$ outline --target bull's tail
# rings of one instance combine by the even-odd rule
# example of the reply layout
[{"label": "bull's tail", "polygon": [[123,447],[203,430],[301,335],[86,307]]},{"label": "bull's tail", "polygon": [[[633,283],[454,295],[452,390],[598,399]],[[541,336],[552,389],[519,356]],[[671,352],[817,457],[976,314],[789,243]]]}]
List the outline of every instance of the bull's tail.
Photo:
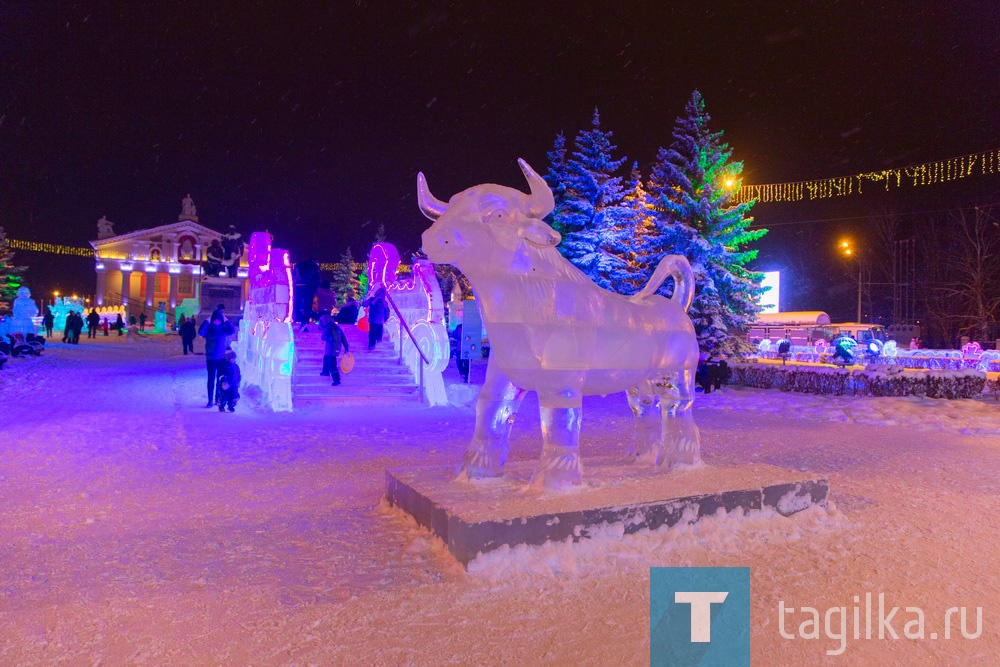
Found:
[{"label": "bull's tail", "polygon": [[686,312],[694,299],[695,282],[693,272],[687,259],[680,255],[667,255],[659,263],[650,279],[642,290],[629,298],[631,302],[642,302],[656,292],[669,275],[674,278],[675,286],[671,300],[680,304]]}]

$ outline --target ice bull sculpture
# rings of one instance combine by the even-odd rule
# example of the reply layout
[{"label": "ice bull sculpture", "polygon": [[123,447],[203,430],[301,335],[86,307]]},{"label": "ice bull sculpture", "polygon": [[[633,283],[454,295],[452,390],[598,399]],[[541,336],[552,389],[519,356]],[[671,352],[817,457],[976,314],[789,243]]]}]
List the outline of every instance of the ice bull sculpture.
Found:
[{"label": "ice bull sculpture", "polygon": [[[691,413],[699,349],[692,324],[686,312],[693,298],[694,279],[688,260],[676,255],[664,257],[643,289],[629,298],[600,288],[555,249],[562,236],[542,220],[554,209],[553,194],[546,183],[523,159],[518,162],[530,185],[530,194],[492,183],[472,187],[444,202],[432,196],[422,173],[417,177],[420,210],[434,223],[422,235],[422,247],[432,262],[453,264],[468,277],[477,295],[492,346],[485,383],[478,398],[475,433],[456,475],[468,478],[499,476],[508,454],[508,435],[525,392],[537,391],[544,448],[531,485],[546,488],[580,484],[582,471],[579,448],[583,396],[626,392],[638,427],[627,456],[668,470],[675,463],[692,464],[700,462],[699,435]],[[670,300],[654,293],[669,275],[676,281]]]}]

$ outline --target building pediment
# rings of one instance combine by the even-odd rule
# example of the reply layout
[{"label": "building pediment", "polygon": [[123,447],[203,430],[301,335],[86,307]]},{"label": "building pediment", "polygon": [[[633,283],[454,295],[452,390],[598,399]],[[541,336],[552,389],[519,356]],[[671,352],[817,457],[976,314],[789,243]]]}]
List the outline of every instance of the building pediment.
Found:
[{"label": "building pediment", "polygon": [[103,239],[90,241],[91,246],[99,250],[119,250],[115,246],[121,244],[129,247],[135,242],[162,242],[166,240],[173,240],[185,235],[190,235],[197,239],[199,244],[206,245],[213,240],[221,240],[223,234],[190,220],[186,220],[148,229],[144,229]]}]

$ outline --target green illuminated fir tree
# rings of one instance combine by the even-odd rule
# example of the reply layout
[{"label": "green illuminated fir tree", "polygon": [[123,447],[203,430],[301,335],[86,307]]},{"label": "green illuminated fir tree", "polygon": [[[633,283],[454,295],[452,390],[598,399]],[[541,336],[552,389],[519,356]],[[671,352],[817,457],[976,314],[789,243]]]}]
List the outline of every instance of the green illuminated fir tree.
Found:
[{"label": "green illuminated fir tree", "polygon": [[[657,230],[647,258],[653,268],[664,254],[683,254],[690,260],[696,279],[696,295],[689,313],[695,326],[701,349],[726,352],[738,352],[743,344],[739,335],[755,318],[760,308],[759,303],[761,274],[747,270],[746,265],[756,257],[757,250],[747,247],[767,234],[765,229],[750,230],[754,218],[747,216],[754,203],[732,204],[732,195],[738,191],[743,164],[729,160],[733,152],[722,139],[723,132],[709,130],[709,118],[702,95],[696,89],[686,105],[684,115],[675,121],[671,148],[659,150],[647,188],[651,204],[655,207]],[[668,281],[664,291],[672,291],[672,281]]]},{"label": "green illuminated fir tree", "polygon": [[339,300],[343,300],[345,293],[350,290],[354,292],[356,298],[361,297],[361,285],[354,267],[355,263],[350,247],[349,246],[341,256],[340,261],[337,265],[331,281],[331,288],[337,295]]},{"label": "green illuminated fir tree", "polygon": [[12,307],[13,301],[17,296],[17,291],[22,285],[22,274],[27,267],[17,266],[14,262],[14,253],[7,240],[3,227],[0,227],[0,312],[9,311]]}]

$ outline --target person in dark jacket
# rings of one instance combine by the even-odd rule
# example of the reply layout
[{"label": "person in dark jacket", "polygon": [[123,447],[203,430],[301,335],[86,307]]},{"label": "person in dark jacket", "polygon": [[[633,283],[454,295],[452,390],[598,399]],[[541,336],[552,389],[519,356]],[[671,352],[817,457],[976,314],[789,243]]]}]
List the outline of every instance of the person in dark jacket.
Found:
[{"label": "person in dark jacket", "polygon": [[100,321],[100,316],[97,314],[96,309],[92,309],[86,319],[88,327],[88,338],[96,338],[98,328]]},{"label": "person in dark jacket", "polygon": [[74,312],[69,316],[67,318],[67,326],[70,326],[70,317],[72,317],[72,321],[70,333],[70,343],[78,345],[84,324],[84,321],[81,313]]},{"label": "person in dark jacket", "polygon": [[369,333],[368,350],[370,351],[374,349],[376,343],[381,342],[383,333],[384,324],[389,315],[389,308],[386,296],[386,291],[384,287],[379,287],[373,295],[363,301],[362,305],[368,308]]},{"label": "person in dark jacket", "polygon": [[707,359],[706,363],[707,371],[706,383],[704,387],[705,393],[709,393],[713,390],[719,390],[728,378],[729,372],[728,364],[724,356],[717,352],[713,352]]},{"label": "person in dark jacket", "polygon": [[313,313],[313,303],[316,292],[321,284],[321,269],[319,263],[313,257],[295,265],[293,272],[294,290],[293,318],[295,322],[301,323],[304,327],[309,321]]},{"label": "person in dark jacket", "polygon": [[340,371],[337,358],[342,349],[345,353],[349,351],[348,341],[343,331],[331,315],[325,314],[319,319],[319,325],[324,343],[323,368],[320,375],[332,377],[332,386],[337,386],[341,384]]},{"label": "person in dark jacket", "polygon": [[145,312],[141,312],[138,318],[139,326],[139,331],[144,332],[144,329],[147,318]]},{"label": "person in dark jacket", "polygon": [[345,293],[345,303],[339,310],[336,316],[336,322],[339,324],[345,324],[352,325],[357,324],[359,312],[359,305],[353,292],[349,291]]},{"label": "person in dark jacket", "polygon": [[236,361],[236,353],[232,350],[226,350],[224,358],[218,367],[215,402],[220,412],[228,411],[233,412],[240,397],[239,390],[241,379],[240,369]]},{"label": "person in dark jacket", "polygon": [[118,313],[116,319],[114,326],[117,331],[119,336],[124,335],[125,323],[121,313]]},{"label": "person in dark jacket", "polygon": [[211,319],[204,321],[198,331],[199,335],[205,338],[206,367],[208,372],[207,385],[207,393],[208,401],[205,407],[212,407],[215,403],[215,385],[220,366],[225,362],[225,355],[228,345],[228,337],[235,334],[235,329],[230,321],[221,313]]},{"label": "person in dark jacket", "polygon": [[51,310],[50,306],[46,306],[43,317],[43,322],[46,332],[46,337],[48,338],[52,337],[54,324],[54,315]]},{"label": "person in dark jacket", "polygon": [[455,356],[457,370],[462,378],[463,382],[469,383],[470,360],[462,358],[463,327],[462,324],[458,324],[450,335],[452,349]]},{"label": "person in dark jacket", "polygon": [[182,342],[183,354],[187,355],[189,352],[194,355],[193,342],[197,335],[197,331],[194,318],[189,319],[185,319],[179,328],[179,332]]}]

